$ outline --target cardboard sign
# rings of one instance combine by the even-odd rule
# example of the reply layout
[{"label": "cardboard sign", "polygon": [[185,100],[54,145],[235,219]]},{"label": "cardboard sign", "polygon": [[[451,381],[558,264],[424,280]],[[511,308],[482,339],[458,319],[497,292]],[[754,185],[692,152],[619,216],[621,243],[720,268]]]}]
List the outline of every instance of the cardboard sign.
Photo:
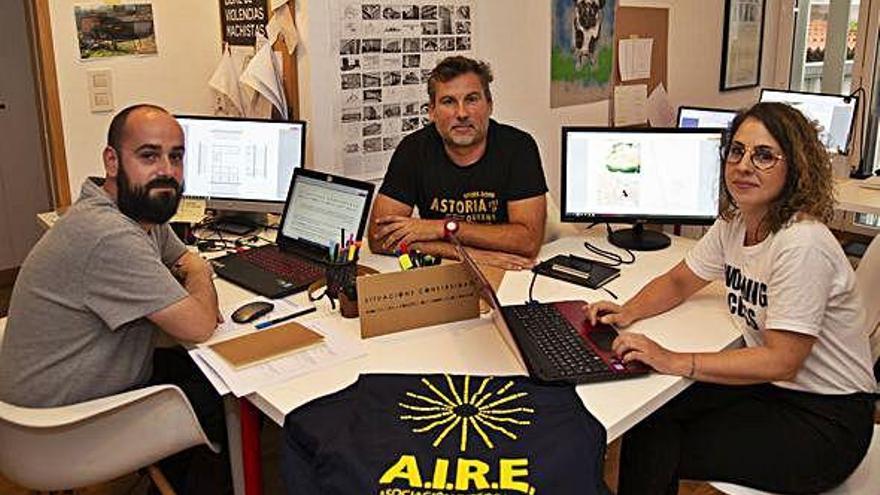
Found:
[{"label": "cardboard sign", "polygon": [[397,272],[358,277],[357,281],[358,303],[362,337],[367,338],[422,327],[479,317],[479,296],[475,285],[462,263],[450,263],[436,266]]}]

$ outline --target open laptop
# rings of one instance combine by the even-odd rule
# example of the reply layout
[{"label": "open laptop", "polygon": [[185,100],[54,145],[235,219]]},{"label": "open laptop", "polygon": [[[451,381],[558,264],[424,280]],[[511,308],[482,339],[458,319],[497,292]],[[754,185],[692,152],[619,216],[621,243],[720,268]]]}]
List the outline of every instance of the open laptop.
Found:
[{"label": "open laptop", "polygon": [[212,260],[217,275],[251,291],[269,298],[280,298],[306,289],[309,285],[323,277],[328,260],[329,246],[348,240],[349,234],[360,240],[363,234],[374,189],[373,184],[317,171],[295,168],[276,239],[276,244],[258,247]]},{"label": "open laptop", "polygon": [[471,257],[456,240],[457,252],[480,289],[481,296],[492,309],[493,321],[508,345],[533,378],[549,382],[564,382],[576,384],[623,379],[644,375],[650,372],[650,368],[638,362],[623,364],[614,354],[610,346],[619,333],[612,327],[604,324],[590,325],[582,309],[584,301],[566,301],[550,303],[529,303],[521,305],[501,306],[494,290]]}]

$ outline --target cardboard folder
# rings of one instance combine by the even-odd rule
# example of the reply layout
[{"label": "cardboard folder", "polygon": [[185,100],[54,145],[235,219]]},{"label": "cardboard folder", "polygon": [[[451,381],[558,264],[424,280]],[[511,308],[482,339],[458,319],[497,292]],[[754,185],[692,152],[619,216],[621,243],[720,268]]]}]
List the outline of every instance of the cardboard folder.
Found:
[{"label": "cardboard folder", "polygon": [[293,353],[323,341],[324,337],[300,324],[295,322],[291,322],[224,341],[209,345],[212,350],[235,368],[242,368],[258,364],[289,354]]}]

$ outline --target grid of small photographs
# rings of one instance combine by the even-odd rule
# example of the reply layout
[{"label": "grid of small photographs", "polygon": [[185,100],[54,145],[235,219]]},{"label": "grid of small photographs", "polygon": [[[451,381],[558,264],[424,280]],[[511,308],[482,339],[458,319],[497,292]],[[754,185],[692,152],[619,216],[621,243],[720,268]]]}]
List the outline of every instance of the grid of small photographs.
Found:
[{"label": "grid of small photographs", "polygon": [[454,3],[438,3],[434,1],[412,1],[404,3],[378,3],[368,0],[347,0],[341,7],[339,42],[340,102],[337,122],[341,128],[342,161],[347,175],[372,178],[381,177],[393,151],[403,136],[428,124],[428,103],[426,82],[431,69],[443,58],[453,55],[471,55],[472,2],[459,0]]}]

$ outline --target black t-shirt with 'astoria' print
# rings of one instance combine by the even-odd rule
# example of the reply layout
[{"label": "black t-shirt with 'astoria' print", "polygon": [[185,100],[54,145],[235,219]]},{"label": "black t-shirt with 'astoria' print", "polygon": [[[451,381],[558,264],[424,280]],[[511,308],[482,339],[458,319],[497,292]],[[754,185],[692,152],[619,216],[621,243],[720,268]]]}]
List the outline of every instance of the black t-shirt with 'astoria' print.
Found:
[{"label": "black t-shirt with 'astoria' print", "polygon": [[409,205],[417,207],[421,218],[432,219],[455,218],[472,223],[507,223],[509,219],[507,206],[508,202],[530,198],[546,193],[547,187],[536,142],[529,134],[513,127],[490,120],[485,154],[475,163],[466,167],[459,167],[451,161],[445,151],[442,139],[433,123],[405,137],[392,156],[380,193]]}]

